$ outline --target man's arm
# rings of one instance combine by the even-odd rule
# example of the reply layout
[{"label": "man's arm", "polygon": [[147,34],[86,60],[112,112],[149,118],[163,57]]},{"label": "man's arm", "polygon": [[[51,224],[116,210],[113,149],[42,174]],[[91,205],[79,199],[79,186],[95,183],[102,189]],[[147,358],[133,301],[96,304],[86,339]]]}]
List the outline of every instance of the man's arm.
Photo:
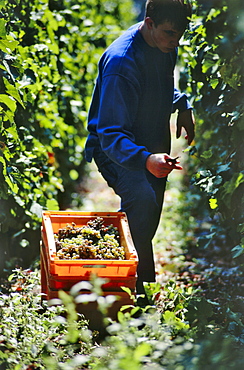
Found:
[{"label": "man's arm", "polygon": [[172,113],[176,111],[178,109],[177,128],[176,137],[178,138],[180,137],[182,132],[182,128],[184,128],[187,134],[185,138],[187,139],[188,143],[188,145],[190,145],[194,138],[195,134],[195,121],[191,106],[185,94],[180,92],[179,90],[175,88],[174,91],[173,108]]},{"label": "man's arm", "polygon": [[193,140],[195,136],[195,122],[194,115],[192,109],[188,109],[184,111],[178,113],[177,122],[177,126],[176,137],[178,138],[180,137],[182,132],[182,128],[184,128],[186,132],[185,140],[186,139],[188,143],[189,146]]},{"label": "man's arm", "polygon": [[147,157],[151,154],[145,146],[136,144],[132,126],[136,116],[139,102],[138,88],[129,80],[117,74],[114,74],[103,77],[101,92],[99,98],[99,110],[97,120],[97,133],[100,140],[101,147],[105,154],[114,162],[126,168],[134,170],[144,169]]}]

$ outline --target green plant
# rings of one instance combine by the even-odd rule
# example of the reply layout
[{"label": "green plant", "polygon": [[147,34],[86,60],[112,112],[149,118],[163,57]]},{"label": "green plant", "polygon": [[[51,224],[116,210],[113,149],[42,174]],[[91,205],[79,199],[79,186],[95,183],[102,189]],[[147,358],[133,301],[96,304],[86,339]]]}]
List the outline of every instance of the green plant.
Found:
[{"label": "green plant", "polygon": [[44,363],[50,364],[50,370],[53,362],[52,357],[48,363],[49,354],[55,355],[55,362],[60,362],[71,357],[75,358],[88,353],[92,345],[92,336],[88,328],[86,320],[79,316],[74,310],[70,310],[70,305],[57,305],[48,306],[44,301],[41,305],[41,295],[36,293],[37,286],[39,285],[39,271],[32,272],[30,271],[15,270],[9,278],[11,285],[11,290],[9,294],[0,294],[0,315],[1,319],[0,330],[1,345],[0,350],[0,363],[5,364],[5,368],[14,370],[31,368],[45,369]]},{"label": "green plant", "polygon": [[[201,240],[206,247],[212,245],[222,243],[222,248],[232,252],[232,256],[238,258],[243,252],[243,188],[244,184],[243,163],[243,149],[242,140],[244,127],[243,122],[243,106],[242,102],[243,88],[243,47],[244,33],[242,19],[244,14],[241,0],[224,0],[220,1],[212,0],[207,2],[199,0],[194,2],[194,13],[192,27],[188,34],[188,39],[182,52],[182,58],[185,62],[185,68],[182,72],[181,87],[187,90],[192,98],[197,117],[195,146],[189,149],[189,153],[195,158],[193,172],[197,171],[193,177],[193,183],[201,189],[203,196],[200,200],[208,211],[208,217],[212,219],[213,228]],[[200,203],[196,203],[196,210],[200,210]],[[223,244],[223,234],[226,238]]]},{"label": "green plant", "polygon": [[[1,272],[5,261],[15,258],[27,267],[38,254],[41,217],[42,209],[65,209],[71,205],[78,206],[83,202],[75,193],[85,170],[83,152],[86,135],[86,120],[88,107],[97,71],[97,62],[104,48],[132,21],[134,14],[130,0],[122,2],[103,0],[93,0],[88,2],[64,0],[35,0],[31,2],[24,0],[2,1],[0,3],[1,18],[0,23],[0,145],[0,216],[1,252],[5,257],[1,262]],[[133,11],[127,12],[129,6]]]}]

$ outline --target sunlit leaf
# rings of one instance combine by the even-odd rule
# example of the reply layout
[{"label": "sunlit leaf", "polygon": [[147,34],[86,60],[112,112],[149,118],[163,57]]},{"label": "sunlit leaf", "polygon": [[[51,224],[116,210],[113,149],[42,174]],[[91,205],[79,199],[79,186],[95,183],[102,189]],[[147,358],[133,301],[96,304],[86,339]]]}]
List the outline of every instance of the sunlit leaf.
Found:
[{"label": "sunlit leaf", "polygon": [[4,84],[6,88],[6,92],[13,98],[19,102],[23,107],[25,107],[19,93],[17,89],[13,84],[9,83],[9,82],[6,78],[2,79],[4,80]]},{"label": "sunlit leaf", "polygon": [[8,39],[0,39],[0,49],[5,52],[8,53],[12,51],[17,47],[18,43],[19,42],[14,40]]},{"label": "sunlit leaf", "polygon": [[16,101],[11,97],[5,94],[0,94],[0,102],[5,104],[12,112],[15,112],[16,108]]},{"label": "sunlit leaf", "polygon": [[59,206],[57,200],[55,199],[48,199],[46,203],[47,210],[59,210]]},{"label": "sunlit leaf", "polygon": [[[5,25],[5,21],[4,19],[0,19],[0,37],[5,37],[6,35]],[[0,4],[0,9],[1,7],[1,2]]]},{"label": "sunlit leaf", "polygon": [[140,357],[146,356],[150,353],[151,349],[151,347],[149,343],[142,343],[135,349],[134,356],[135,360],[139,360],[138,361],[142,358]]},{"label": "sunlit leaf", "polygon": [[211,209],[216,209],[218,206],[217,199],[213,198],[210,198],[209,200],[209,204]]}]

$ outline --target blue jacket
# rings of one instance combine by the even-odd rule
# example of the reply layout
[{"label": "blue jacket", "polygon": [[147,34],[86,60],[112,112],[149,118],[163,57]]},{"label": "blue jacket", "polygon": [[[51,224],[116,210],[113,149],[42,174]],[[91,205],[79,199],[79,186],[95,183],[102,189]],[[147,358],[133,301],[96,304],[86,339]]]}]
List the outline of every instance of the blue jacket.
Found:
[{"label": "blue jacket", "polygon": [[134,170],[144,169],[146,160],[151,153],[170,152],[170,129],[169,122],[171,113],[178,109],[182,111],[190,108],[185,94],[181,94],[178,90],[174,89],[174,71],[177,54],[177,50],[170,53],[163,53],[157,48],[150,47],[145,41],[138,29],[140,24],[136,24],[130,28],[109,46],[102,56],[99,62],[99,71],[88,116],[88,129],[89,133],[85,149],[87,161],[91,162],[94,149],[102,150],[112,161],[126,168]]}]

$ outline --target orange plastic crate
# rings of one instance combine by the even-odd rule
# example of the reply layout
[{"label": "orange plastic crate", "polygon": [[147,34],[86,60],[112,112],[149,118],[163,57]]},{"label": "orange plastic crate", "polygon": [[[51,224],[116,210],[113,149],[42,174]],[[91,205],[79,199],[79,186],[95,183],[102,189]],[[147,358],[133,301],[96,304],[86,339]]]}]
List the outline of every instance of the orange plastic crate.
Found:
[{"label": "orange plastic crate", "polygon": [[[102,316],[100,311],[98,311],[97,302],[90,302],[86,304],[80,303],[76,305],[76,310],[80,313],[84,315],[89,322],[89,326],[91,330],[103,330],[103,323]],[[112,295],[116,296],[118,300],[114,302],[108,311],[108,316],[112,318],[113,320],[117,320],[117,314],[121,307],[126,305],[133,306],[135,301],[127,293],[123,291],[115,291],[107,290],[103,289],[102,296]],[[47,276],[45,269],[43,270],[45,263],[44,264],[41,256],[41,266],[42,278],[41,282],[42,288],[42,299],[50,300],[52,299],[59,298],[59,289],[54,289],[49,286],[50,281]],[[81,290],[80,294],[90,294],[86,291],[82,292]],[[64,288],[62,289],[68,293],[70,292]],[[127,310],[131,310],[128,307]]]},{"label": "orange plastic crate", "polygon": [[[48,270],[47,259],[45,248],[41,247],[40,259],[41,265],[41,271],[42,285],[48,286],[52,290],[58,290],[62,289],[67,291],[71,289],[71,287],[77,283],[82,280],[89,280],[88,277],[84,277],[80,278],[79,276],[61,276],[51,275]],[[106,279],[106,283],[101,286],[104,291],[122,291],[121,287],[125,287],[129,288],[132,292],[135,290],[136,280],[136,276],[130,276],[126,277],[121,277],[119,278],[115,277],[111,277]]]},{"label": "orange plastic crate", "polygon": [[[44,258],[46,261],[48,273],[51,277],[59,278],[68,280],[72,277],[81,280],[88,280],[91,274],[95,274],[100,277],[107,278],[115,278],[117,279],[129,277],[136,277],[136,273],[138,262],[138,258],[131,236],[126,215],[122,212],[112,212],[108,213],[104,212],[87,212],[65,211],[44,211],[42,221],[42,234],[43,248],[45,249]],[[61,260],[56,255],[56,249],[54,237],[54,233],[57,233],[59,229],[64,227],[68,224],[74,222],[79,227],[86,225],[88,221],[99,217],[103,217],[105,225],[113,224],[119,231],[121,245],[125,248],[126,256],[126,260],[94,260],[90,259],[68,260]]]}]

